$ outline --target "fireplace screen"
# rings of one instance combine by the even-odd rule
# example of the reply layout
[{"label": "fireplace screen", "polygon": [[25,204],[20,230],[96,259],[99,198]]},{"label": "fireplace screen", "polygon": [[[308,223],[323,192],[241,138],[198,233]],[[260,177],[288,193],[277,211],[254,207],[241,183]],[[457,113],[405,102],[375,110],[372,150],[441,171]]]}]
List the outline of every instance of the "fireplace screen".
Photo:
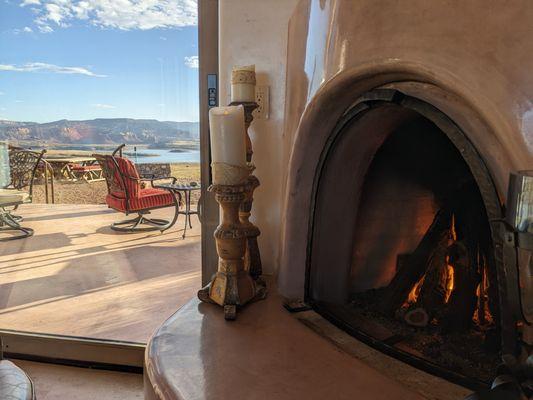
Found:
[{"label": "fireplace screen", "polygon": [[332,141],[325,155],[316,184],[312,235],[309,252],[308,299],[317,309],[348,330],[417,363],[458,381],[487,382],[492,379],[500,359],[501,337],[500,297],[493,239],[483,195],[464,153],[436,123],[410,108],[384,101],[373,102],[360,107],[357,117],[351,118]]},{"label": "fireplace screen", "polygon": [[371,333],[372,329],[387,330],[402,348],[452,370],[476,375],[482,379],[490,378],[498,359],[498,329],[494,316],[498,311],[498,299],[490,230],[483,202],[476,183],[461,155],[445,135],[426,119],[415,119],[392,134],[379,149],[371,163],[364,182],[357,216],[350,279],[350,304],[356,317],[369,322],[361,326]]}]

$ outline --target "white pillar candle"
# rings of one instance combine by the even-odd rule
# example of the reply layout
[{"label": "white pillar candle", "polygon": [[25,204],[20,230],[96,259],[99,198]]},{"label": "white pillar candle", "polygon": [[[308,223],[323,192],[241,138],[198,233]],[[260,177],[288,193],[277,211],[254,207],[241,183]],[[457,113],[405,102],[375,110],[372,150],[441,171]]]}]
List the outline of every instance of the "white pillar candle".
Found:
[{"label": "white pillar candle", "polygon": [[220,107],[211,108],[209,112],[210,135],[211,143],[211,155],[213,163],[222,163],[240,167],[246,167],[246,152],[244,110],[243,105],[238,106]]},{"label": "white pillar candle", "polygon": [[232,68],[231,89],[231,102],[255,102],[255,87],[256,83],[255,70],[255,65],[248,66],[236,66]]}]

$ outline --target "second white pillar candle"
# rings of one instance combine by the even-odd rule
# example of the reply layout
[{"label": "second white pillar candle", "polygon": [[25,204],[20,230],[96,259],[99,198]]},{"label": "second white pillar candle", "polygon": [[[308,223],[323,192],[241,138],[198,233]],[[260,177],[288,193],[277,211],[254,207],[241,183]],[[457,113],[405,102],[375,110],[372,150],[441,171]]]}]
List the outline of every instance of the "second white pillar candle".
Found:
[{"label": "second white pillar candle", "polygon": [[233,67],[231,81],[231,102],[255,102],[255,88],[256,82],[255,69],[255,65],[251,65],[247,66],[237,66]]}]

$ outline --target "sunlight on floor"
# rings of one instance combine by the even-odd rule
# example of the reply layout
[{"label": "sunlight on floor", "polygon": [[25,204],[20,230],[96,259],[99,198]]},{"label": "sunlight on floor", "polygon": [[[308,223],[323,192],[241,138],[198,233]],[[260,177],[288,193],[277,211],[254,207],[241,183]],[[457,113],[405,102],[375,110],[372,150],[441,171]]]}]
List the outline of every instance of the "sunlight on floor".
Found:
[{"label": "sunlight on floor", "polygon": [[[16,212],[24,217],[23,226],[35,228],[35,235],[30,238],[2,243],[0,250],[0,328],[7,329],[141,342],[145,342],[155,328],[196,293],[200,285],[200,226],[197,218],[193,218],[193,229],[187,232],[187,239],[181,239],[183,215],[174,227],[162,234],[158,232],[120,233],[112,231],[108,226],[114,221],[124,219],[124,215],[115,212],[103,206],[89,205],[26,205]],[[168,218],[173,211],[166,209],[154,211],[154,216]]]}]

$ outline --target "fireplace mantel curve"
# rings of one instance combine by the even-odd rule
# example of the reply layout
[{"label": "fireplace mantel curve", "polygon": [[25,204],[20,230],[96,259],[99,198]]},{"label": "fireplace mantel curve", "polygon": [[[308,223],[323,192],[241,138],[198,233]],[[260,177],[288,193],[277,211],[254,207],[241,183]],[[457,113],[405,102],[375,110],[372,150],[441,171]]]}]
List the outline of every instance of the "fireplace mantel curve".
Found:
[{"label": "fireplace mantel curve", "polygon": [[290,156],[284,203],[285,207],[284,224],[282,230],[280,267],[278,275],[278,283],[280,291],[285,297],[292,299],[303,299],[305,295],[305,281],[311,205],[315,177],[322,152],[337,124],[343,116],[360,97],[376,88],[391,87],[401,87],[407,96],[412,92],[417,95],[423,90],[426,96],[423,101],[439,109],[444,115],[449,116],[472,143],[486,164],[490,174],[494,180],[499,198],[504,202],[509,172],[517,169],[516,155],[509,154],[502,145],[495,130],[506,124],[503,120],[496,121],[494,112],[489,119],[487,116],[493,110],[489,107],[481,111],[480,104],[463,97],[451,88],[460,86],[459,82],[447,84],[445,77],[437,79],[435,75],[418,64],[406,63],[396,60],[379,66],[374,64],[338,74],[323,84],[306,106],[295,133]]}]

